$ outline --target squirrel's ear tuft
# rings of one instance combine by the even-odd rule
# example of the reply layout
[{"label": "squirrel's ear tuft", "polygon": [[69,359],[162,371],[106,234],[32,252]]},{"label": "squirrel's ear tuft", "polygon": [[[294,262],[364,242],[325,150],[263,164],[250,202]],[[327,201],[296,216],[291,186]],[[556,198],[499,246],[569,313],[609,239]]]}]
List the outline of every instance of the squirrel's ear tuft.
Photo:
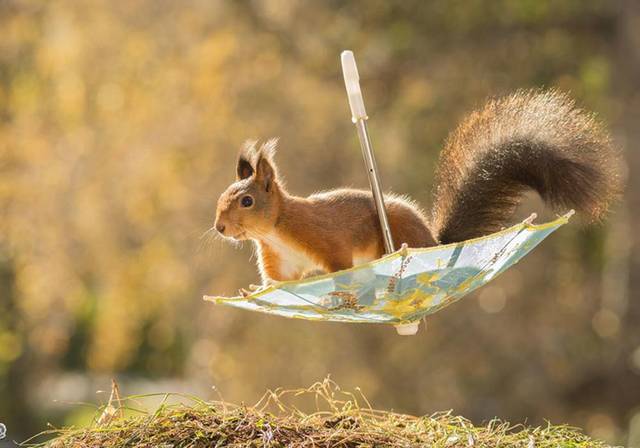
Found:
[{"label": "squirrel's ear tuft", "polygon": [[267,158],[272,161],[276,153],[277,146],[279,139],[277,136],[268,140],[261,146],[260,151]]},{"label": "squirrel's ear tuft", "polygon": [[258,141],[252,140],[247,140],[243,145],[240,150],[238,157],[237,166],[236,172],[238,180],[242,180],[250,177],[254,175],[255,171],[252,160],[256,151],[255,146]]}]

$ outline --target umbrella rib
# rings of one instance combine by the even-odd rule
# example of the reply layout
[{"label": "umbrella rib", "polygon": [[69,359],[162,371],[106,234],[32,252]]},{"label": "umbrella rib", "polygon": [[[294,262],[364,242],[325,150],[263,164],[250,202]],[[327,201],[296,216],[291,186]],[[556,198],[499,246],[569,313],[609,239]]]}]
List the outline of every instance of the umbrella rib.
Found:
[{"label": "umbrella rib", "polygon": [[326,307],[318,303],[314,303],[313,301],[308,300],[294,292],[285,289],[281,289],[281,291],[284,291],[296,297],[310,305],[321,308],[325,310],[329,311],[329,307]]}]

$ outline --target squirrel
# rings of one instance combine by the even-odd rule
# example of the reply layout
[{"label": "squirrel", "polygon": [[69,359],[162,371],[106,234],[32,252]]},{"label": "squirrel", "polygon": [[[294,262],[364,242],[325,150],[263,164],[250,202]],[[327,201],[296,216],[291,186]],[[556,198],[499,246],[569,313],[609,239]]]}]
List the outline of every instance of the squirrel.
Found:
[{"label": "squirrel", "polygon": [[[394,242],[416,248],[462,241],[492,233],[506,226],[525,191],[534,190],[555,211],[575,209],[590,221],[599,221],[622,190],[619,153],[613,148],[609,135],[593,115],[576,107],[574,101],[559,91],[521,90],[509,96],[489,101],[483,108],[470,114],[447,139],[437,164],[431,212],[426,215],[416,203],[402,196],[386,193],[384,199]],[[217,204],[215,227],[222,236],[235,240],[254,240],[263,287],[276,281],[293,280],[345,269],[380,257],[385,253],[380,226],[371,191],[341,188],[301,197],[290,194],[285,187],[274,160],[277,138],[258,146],[256,141],[247,141],[240,150],[237,162],[236,179],[221,196]],[[249,291],[239,290],[245,296]]]}]

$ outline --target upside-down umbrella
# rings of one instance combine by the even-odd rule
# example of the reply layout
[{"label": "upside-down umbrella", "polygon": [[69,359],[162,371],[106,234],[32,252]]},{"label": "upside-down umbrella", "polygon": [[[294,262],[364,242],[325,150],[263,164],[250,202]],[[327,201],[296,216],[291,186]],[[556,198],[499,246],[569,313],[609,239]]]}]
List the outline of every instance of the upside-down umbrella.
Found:
[{"label": "upside-down umbrella", "polygon": [[490,281],[516,263],[550,234],[567,222],[573,211],[547,224],[533,224],[534,215],[521,223],[507,229],[482,237],[462,242],[426,248],[402,248],[396,251],[388,224],[380,182],[366,125],[367,117],[360,89],[357,69],[352,51],[345,51],[342,55],[343,70],[353,121],[357,129],[380,222],[387,254],[380,259],[345,270],[301,280],[275,283],[246,297],[224,297],[204,296],[205,300],[220,304],[287,317],[323,321],[393,324],[400,335],[416,334],[421,319],[440,310]]}]

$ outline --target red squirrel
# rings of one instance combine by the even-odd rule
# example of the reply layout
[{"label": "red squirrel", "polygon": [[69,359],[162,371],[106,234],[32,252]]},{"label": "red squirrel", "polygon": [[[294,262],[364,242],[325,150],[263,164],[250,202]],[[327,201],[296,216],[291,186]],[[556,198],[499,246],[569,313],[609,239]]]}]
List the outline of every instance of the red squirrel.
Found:
[{"label": "red squirrel", "polygon": [[[425,247],[461,241],[495,232],[507,225],[523,193],[534,189],[551,209],[563,212],[572,207],[592,222],[601,219],[611,202],[621,191],[618,152],[612,148],[609,136],[593,115],[577,108],[568,95],[555,91],[519,91],[507,97],[490,101],[481,109],[470,114],[448,138],[438,162],[431,212],[426,215],[416,203],[404,197],[390,194],[384,196],[392,235],[398,247],[405,242],[410,247]],[[215,228],[223,236],[236,240],[253,240],[257,247],[258,263],[263,285],[341,270],[383,256],[384,249],[379,222],[371,192],[348,188],[335,189],[302,197],[293,195],[286,190],[274,161],[277,139],[272,139],[260,146],[254,141],[249,141],[241,148],[237,162],[236,179],[221,196],[217,205]]]}]

